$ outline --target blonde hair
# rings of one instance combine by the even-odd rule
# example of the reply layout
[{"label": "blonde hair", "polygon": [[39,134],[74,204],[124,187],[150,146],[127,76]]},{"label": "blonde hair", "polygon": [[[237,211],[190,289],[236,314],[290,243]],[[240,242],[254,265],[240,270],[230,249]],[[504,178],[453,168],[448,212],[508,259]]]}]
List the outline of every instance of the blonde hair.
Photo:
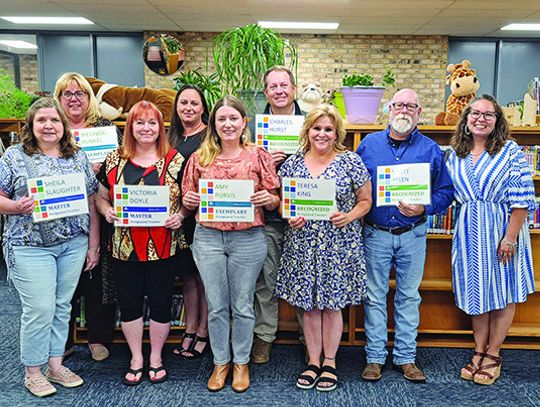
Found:
[{"label": "blonde hair", "polygon": [[[210,114],[207,131],[204,136],[198,151],[200,165],[204,167],[212,164],[216,157],[222,152],[221,141],[217,132],[216,125],[216,114],[218,109],[224,106],[227,106],[233,108],[239,112],[244,122],[246,122],[246,118],[247,116],[245,108],[239,99],[233,96],[225,96],[216,103]],[[240,138],[240,145],[245,147],[249,145],[249,131],[246,125],[244,132]]]},{"label": "blonde hair", "polygon": [[307,152],[311,147],[308,135],[309,131],[317,120],[323,117],[329,117],[335,128],[336,134],[336,139],[332,149],[337,152],[343,152],[348,150],[344,144],[346,133],[343,121],[340,114],[334,106],[326,104],[321,104],[309,112],[304,121],[303,126],[300,132],[300,147],[302,151]]},{"label": "blonde hair", "polygon": [[61,104],[61,96],[65,89],[69,86],[72,81],[76,83],[80,89],[88,95],[89,101],[88,109],[85,115],[85,124],[88,126],[92,126],[102,116],[100,111],[99,104],[89,83],[84,76],[76,72],[66,72],[59,77],[56,83],[54,91],[54,98]]}]

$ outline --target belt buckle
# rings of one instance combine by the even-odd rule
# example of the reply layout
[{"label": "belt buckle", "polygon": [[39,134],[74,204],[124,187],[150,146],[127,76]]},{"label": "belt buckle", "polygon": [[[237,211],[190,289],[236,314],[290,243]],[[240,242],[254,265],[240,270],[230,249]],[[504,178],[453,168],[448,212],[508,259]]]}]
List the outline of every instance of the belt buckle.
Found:
[{"label": "belt buckle", "polygon": [[402,227],[393,227],[388,229],[389,232],[394,235],[398,235],[402,233],[401,231],[400,233],[400,229],[404,228]]}]

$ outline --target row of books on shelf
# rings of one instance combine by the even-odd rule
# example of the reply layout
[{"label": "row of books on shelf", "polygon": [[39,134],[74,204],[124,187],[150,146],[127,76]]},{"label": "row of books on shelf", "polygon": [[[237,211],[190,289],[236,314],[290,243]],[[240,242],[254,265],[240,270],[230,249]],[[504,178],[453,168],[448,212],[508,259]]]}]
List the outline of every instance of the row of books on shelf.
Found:
[{"label": "row of books on shelf", "polygon": [[532,229],[540,229],[540,196],[536,196],[535,199],[536,204],[536,208],[534,212],[529,214],[529,228]]},{"label": "row of books on shelf", "polygon": [[[185,326],[185,309],[183,295],[181,294],[173,294],[172,298],[171,315],[171,326]],[[84,328],[86,327],[86,311],[85,298],[81,296],[78,301],[79,305],[79,314],[76,318],[77,327]],[[143,306],[143,319],[145,326],[148,326],[150,322],[150,308],[148,302],[148,297],[145,296]],[[115,327],[119,327],[121,319],[120,310],[117,306],[116,312]]]}]

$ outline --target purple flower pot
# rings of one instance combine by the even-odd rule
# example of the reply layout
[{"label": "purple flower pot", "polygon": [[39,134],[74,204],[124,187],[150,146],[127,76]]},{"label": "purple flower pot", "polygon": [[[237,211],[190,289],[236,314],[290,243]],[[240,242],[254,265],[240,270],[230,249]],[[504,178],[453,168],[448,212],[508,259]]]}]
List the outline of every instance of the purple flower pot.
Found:
[{"label": "purple flower pot", "polygon": [[384,93],[385,88],[377,86],[370,87],[358,86],[353,87],[341,87],[341,93],[343,94],[344,102],[347,114],[347,122],[353,124],[371,124],[376,122],[380,103]]}]

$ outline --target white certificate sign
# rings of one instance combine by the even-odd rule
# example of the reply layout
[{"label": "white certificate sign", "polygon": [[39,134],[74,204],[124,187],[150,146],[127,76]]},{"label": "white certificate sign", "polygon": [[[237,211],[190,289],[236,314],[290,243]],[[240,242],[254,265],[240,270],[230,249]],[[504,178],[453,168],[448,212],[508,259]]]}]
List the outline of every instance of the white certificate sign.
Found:
[{"label": "white certificate sign", "polygon": [[39,222],[68,217],[81,215],[89,213],[87,196],[85,181],[85,175],[82,173],[75,173],[71,174],[36,178],[29,178],[27,182],[29,194],[33,196],[34,200],[34,205],[33,218],[34,222]]},{"label": "white certificate sign", "polygon": [[116,127],[112,126],[107,126],[105,127],[100,127],[80,129],[74,129],[72,131],[76,144],[79,145],[86,154],[90,162],[95,163],[100,163],[104,161],[108,153],[117,149],[118,145]]},{"label": "white certificate sign", "polygon": [[319,180],[296,178],[282,178],[282,212],[284,218],[291,218],[301,216],[308,220],[328,220],[331,214],[336,211],[335,195],[336,191],[335,181],[323,179]]},{"label": "white certificate sign", "polygon": [[256,115],[256,142],[258,147],[263,147],[268,151],[283,151],[287,154],[292,154],[296,153],[299,147],[299,136],[304,120],[304,116],[300,115]]},{"label": "white certificate sign", "polygon": [[169,215],[169,186],[127,185],[114,185],[114,206],[117,215],[120,220],[115,222],[115,226],[132,227],[152,227],[163,226]]},{"label": "white certificate sign", "polygon": [[418,164],[407,164],[384,166],[377,166],[377,199],[376,206],[394,206],[403,201],[408,204],[418,204],[427,205],[431,204],[431,188],[430,163],[420,163]]},{"label": "white certificate sign", "polygon": [[254,180],[230,180],[208,179],[201,179],[199,182],[199,193],[201,197],[198,214],[200,222],[254,222],[254,207],[249,200],[254,191]]}]

